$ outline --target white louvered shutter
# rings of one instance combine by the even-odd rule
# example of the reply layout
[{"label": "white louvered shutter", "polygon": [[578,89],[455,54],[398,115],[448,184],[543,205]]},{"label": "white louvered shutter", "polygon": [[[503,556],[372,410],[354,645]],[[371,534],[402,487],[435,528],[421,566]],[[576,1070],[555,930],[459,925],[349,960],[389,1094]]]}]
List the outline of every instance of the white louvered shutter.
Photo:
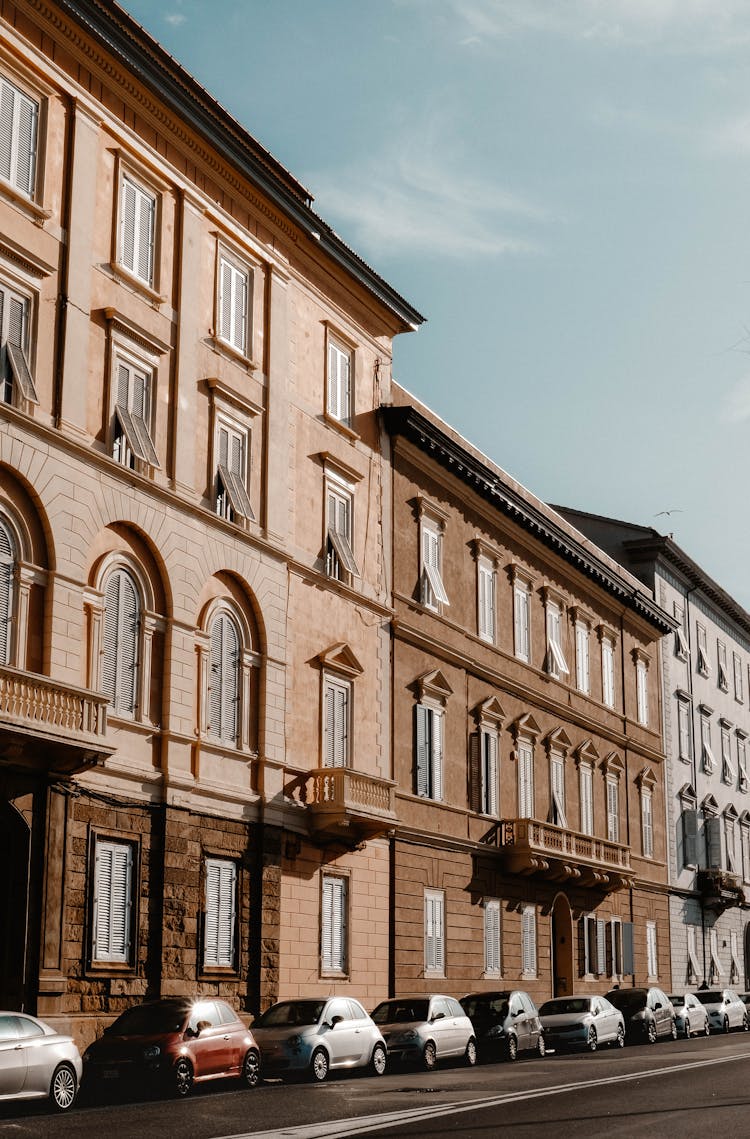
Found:
[{"label": "white louvered shutter", "polygon": [[33,197],[35,185],[39,105],[3,78],[0,82],[0,176],[10,183],[26,196]]},{"label": "white louvered shutter", "polygon": [[615,703],[614,686],[614,651],[612,643],[609,639],[605,638],[602,641],[602,671],[603,703],[609,707],[614,707]]},{"label": "white louvered shutter", "polygon": [[582,764],[579,770],[579,775],[581,824],[581,832],[586,835],[593,835],[593,777],[591,767],[587,764]]},{"label": "white louvered shutter", "polygon": [[643,853],[645,857],[653,857],[653,826],[652,803],[652,793],[645,789],[642,792],[642,818],[643,840]]},{"label": "white louvered shutter", "polygon": [[589,693],[590,689],[590,665],[589,642],[589,631],[586,625],[579,622],[576,626],[576,660],[577,686],[580,692]]},{"label": "white louvered shutter", "polygon": [[350,709],[349,705],[350,689],[346,683],[327,679],[325,689],[325,749],[325,766],[330,767],[344,767],[348,765]]},{"label": "white louvered shutter", "polygon": [[138,591],[130,574],[124,570],[115,570],[108,579],[105,590],[105,604],[101,687],[116,712],[132,715],[135,711],[136,703],[140,607]]},{"label": "white louvered shutter", "polygon": [[596,926],[596,939],[597,951],[596,968],[597,974],[601,976],[606,974],[606,924],[604,920],[597,919]]},{"label": "white louvered shutter", "polygon": [[522,922],[522,963],[523,973],[528,976],[536,974],[537,969],[536,952],[536,912],[534,906],[528,906],[523,909]]},{"label": "white louvered shutter", "polygon": [[15,546],[10,529],[0,520],[0,664],[6,665],[10,662],[11,640],[14,600]]},{"label": "white louvered shutter", "polygon": [[430,709],[420,703],[416,708],[416,792],[418,796],[429,797],[430,789],[431,739],[430,734]]},{"label": "white louvered shutter", "polygon": [[514,593],[515,655],[524,660],[529,660],[529,599],[527,589],[520,587],[516,587]]},{"label": "white louvered shutter", "polygon": [[425,897],[425,970],[436,972],[444,972],[444,895],[439,892],[426,892]]},{"label": "white louvered shutter", "polygon": [[121,236],[120,241],[120,258],[123,265],[131,271],[135,273],[136,261],[136,188],[128,179],[123,178],[121,186],[120,221]]},{"label": "white louvered shutter", "polygon": [[227,342],[232,344],[233,326],[232,299],[232,287],[233,269],[230,263],[222,258],[220,265],[220,337]]},{"label": "white louvered shutter", "polygon": [[530,744],[521,742],[517,746],[518,766],[518,803],[519,817],[524,818],[532,818],[534,814],[533,750]]},{"label": "white louvered shutter", "polygon": [[485,958],[485,972],[489,974],[500,973],[501,969],[500,952],[500,904],[498,900],[487,900],[484,909],[484,936]]},{"label": "white louvered shutter", "polygon": [[235,934],[237,868],[234,862],[207,858],[205,870],[205,914],[204,937],[204,965],[218,967],[233,967],[235,954],[234,948]]},{"label": "white louvered shutter", "polygon": [[321,927],[321,957],[323,970],[345,972],[346,962],[346,936],[347,884],[346,879],[327,875],[323,880]]},{"label": "white louvered shutter", "polygon": [[551,782],[553,805],[553,815],[558,826],[567,827],[567,822],[565,808],[565,793],[564,764],[562,759],[558,757],[553,757],[550,762]]},{"label": "white louvered shutter", "polygon": [[482,776],[483,790],[483,807],[484,813],[496,817],[498,813],[498,737],[494,731],[483,731],[482,736],[483,762]]},{"label": "white louvered shutter", "polygon": [[220,264],[220,337],[238,351],[246,354],[247,344],[248,274],[223,257]]},{"label": "white louvered shutter", "polygon": [[442,800],[443,794],[443,715],[441,711],[431,710],[431,797],[438,801]]},{"label": "white louvered shutter", "polygon": [[351,365],[350,354],[344,351],[332,342],[328,344],[328,411],[331,416],[345,423],[349,423],[351,412]]},{"label": "white louvered shutter", "polygon": [[123,177],[121,186],[120,219],[120,258],[122,265],[150,286],[153,282],[153,264],[156,202],[154,198],[126,177]]},{"label": "white louvered shutter", "polygon": [[618,785],[615,779],[607,779],[606,784],[607,810],[607,835],[608,841],[619,842],[619,800]]},{"label": "white louvered shutter", "polygon": [[94,883],[93,956],[94,961],[128,962],[130,953],[130,941],[132,890],[132,849],[130,845],[100,840],[96,842]]},{"label": "white louvered shutter", "polygon": [[490,642],[494,641],[495,629],[495,605],[494,572],[491,566],[480,562],[478,566],[478,593],[479,625],[478,632],[480,637]]},{"label": "white louvered shutter", "polygon": [[13,158],[13,129],[15,94],[15,89],[3,79],[0,83],[0,176],[10,183]]},{"label": "white louvered shutter", "polygon": [[211,681],[209,709],[211,735],[226,742],[236,743],[238,736],[240,682],[240,639],[236,624],[228,614],[222,612],[214,619],[211,629]]}]

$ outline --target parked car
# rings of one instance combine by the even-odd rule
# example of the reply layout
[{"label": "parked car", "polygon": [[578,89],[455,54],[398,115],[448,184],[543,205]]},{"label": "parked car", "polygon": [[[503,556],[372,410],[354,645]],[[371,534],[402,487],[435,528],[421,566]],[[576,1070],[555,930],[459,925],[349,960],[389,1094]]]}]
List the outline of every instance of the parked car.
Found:
[{"label": "parked car", "polygon": [[747,1032],[750,1027],[750,1010],[733,990],[725,989],[716,990],[696,990],[696,996],[708,1013],[711,1029],[722,1032],[728,1032],[733,1029],[741,1029]]},{"label": "parked car", "polygon": [[82,1074],[82,1062],[78,1049],[70,1036],[58,1033],[55,1029],[34,1017],[24,1013],[0,1012],[0,1100],[48,1098],[53,1108],[61,1113],[68,1110],[74,1105]]},{"label": "parked car", "polygon": [[108,1086],[156,1085],[170,1090],[180,1097],[188,1096],[194,1083],[226,1077],[237,1077],[247,1087],[255,1087],[259,1080],[260,1060],[258,1047],[251,1032],[228,1004],[221,1000],[207,999],[173,998],[138,1004],[124,1011],[84,1053],[84,1084],[87,1089]]},{"label": "parked car", "polygon": [[307,1074],[316,1081],[324,1081],[330,1070],[349,1068],[369,1068],[374,1075],[383,1075],[387,1061],[387,1050],[383,1036],[361,1004],[352,998],[334,997],[285,1001],[274,1004],[253,1023],[253,1031],[261,1050],[263,1074]]},{"label": "parked car", "polygon": [[446,995],[436,994],[425,997],[391,999],[381,1002],[372,1014],[373,1020],[382,1032],[388,1048],[389,1056],[400,1061],[422,1063],[427,1070],[433,1069],[439,1060],[462,1057],[469,1066],[475,1064],[477,1057],[476,1037],[472,1023],[457,1000]]},{"label": "parked car", "polygon": [[688,1040],[693,1034],[710,1035],[710,1023],[708,1014],[706,1009],[693,993],[688,992],[684,994],[673,994],[668,996],[674,1008],[678,1032],[682,1033]]},{"label": "parked car", "polygon": [[602,996],[560,996],[544,1002],[539,1010],[546,1046],[560,1050],[579,1047],[594,1051],[602,1044],[606,1043],[623,1048],[625,1041],[624,1015]]},{"label": "parked car", "polygon": [[519,1051],[529,1050],[543,1056],[545,1052],[545,1041],[539,1014],[535,1004],[526,992],[517,989],[470,994],[462,998],[460,1004],[473,1025],[479,1057],[483,1059],[497,1059],[503,1057],[511,1061],[515,1060]]},{"label": "parked car", "polygon": [[625,1022],[626,1039],[630,1042],[655,1043],[659,1037],[677,1039],[678,1031],[675,1010],[666,994],[660,988],[634,988],[612,989],[606,995],[607,999],[622,1012]]}]

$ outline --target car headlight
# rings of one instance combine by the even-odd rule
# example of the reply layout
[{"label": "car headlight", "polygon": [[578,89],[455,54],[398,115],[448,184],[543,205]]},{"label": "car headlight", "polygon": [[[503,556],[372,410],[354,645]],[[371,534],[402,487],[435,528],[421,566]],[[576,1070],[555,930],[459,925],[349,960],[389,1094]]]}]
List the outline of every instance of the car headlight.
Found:
[{"label": "car headlight", "polygon": [[152,1045],[145,1048],[143,1052],[143,1058],[146,1060],[152,1060],[156,1059],[160,1056],[161,1050],[158,1045]]},{"label": "car headlight", "polygon": [[301,1035],[295,1034],[288,1039],[288,1043],[290,1047],[294,1048],[298,1048],[303,1044],[303,1039]]},{"label": "car headlight", "polygon": [[505,1030],[503,1024],[492,1025],[487,1034],[490,1037],[500,1037],[505,1034]]}]

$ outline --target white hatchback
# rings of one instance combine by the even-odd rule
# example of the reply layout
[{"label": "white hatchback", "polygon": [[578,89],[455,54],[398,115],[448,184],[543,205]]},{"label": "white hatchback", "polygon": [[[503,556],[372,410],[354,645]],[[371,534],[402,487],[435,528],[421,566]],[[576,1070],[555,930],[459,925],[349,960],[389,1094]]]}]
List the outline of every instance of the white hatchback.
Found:
[{"label": "white hatchback", "polygon": [[698,989],[695,994],[708,1013],[712,1031],[727,1032],[733,1029],[741,1029],[747,1032],[750,1027],[750,1011],[734,990],[725,989],[719,990]]},{"label": "white hatchback", "polygon": [[261,1075],[307,1074],[315,1081],[324,1081],[330,1070],[349,1068],[367,1068],[375,1075],[382,1075],[386,1069],[387,1053],[383,1037],[361,1004],[349,996],[282,1001],[272,1006],[253,1023],[252,1032],[261,1053]]},{"label": "white hatchback", "polygon": [[473,1026],[457,999],[437,993],[431,996],[385,1000],[373,1011],[372,1018],[383,1034],[390,1057],[407,1062],[421,1063],[427,1070],[431,1070],[439,1060],[450,1058],[463,1058],[468,1065],[475,1065],[477,1057],[477,1045]]}]

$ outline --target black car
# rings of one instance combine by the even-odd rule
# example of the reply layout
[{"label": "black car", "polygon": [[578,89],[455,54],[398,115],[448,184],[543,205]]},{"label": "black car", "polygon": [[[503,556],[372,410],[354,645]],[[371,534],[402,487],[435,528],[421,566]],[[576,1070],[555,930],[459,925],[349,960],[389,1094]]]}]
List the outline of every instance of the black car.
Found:
[{"label": "black car", "polygon": [[466,1014],[473,1023],[479,1056],[483,1059],[500,1059],[515,1060],[519,1051],[532,1051],[541,1056],[545,1055],[545,1043],[542,1027],[537,1008],[528,993],[518,990],[504,990],[471,994],[462,998],[460,1002]]},{"label": "black car", "polygon": [[610,990],[606,995],[607,999],[622,1012],[625,1021],[626,1039],[630,1042],[655,1043],[659,1037],[677,1039],[678,1030],[675,1010],[668,996],[659,988],[649,988],[619,988]]}]

